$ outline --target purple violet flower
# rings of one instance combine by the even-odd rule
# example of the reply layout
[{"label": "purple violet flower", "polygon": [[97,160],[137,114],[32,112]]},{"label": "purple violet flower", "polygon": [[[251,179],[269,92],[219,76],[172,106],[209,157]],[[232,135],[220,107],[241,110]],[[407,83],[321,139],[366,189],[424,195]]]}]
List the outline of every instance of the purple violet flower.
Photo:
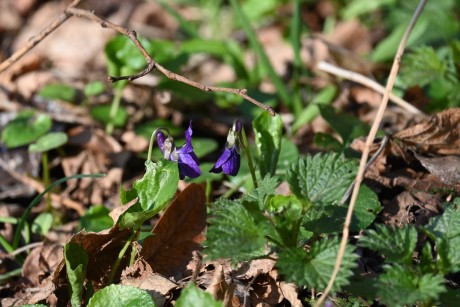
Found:
[{"label": "purple violet flower", "polygon": [[185,145],[178,149],[176,147],[173,138],[169,136],[167,138],[163,132],[159,131],[157,135],[157,142],[163,155],[165,159],[176,162],[178,162],[179,174],[180,179],[184,179],[186,176],[190,178],[195,178],[201,175],[201,171],[199,167],[198,157],[196,155],[193,150],[192,141],[192,122],[190,120],[189,128],[185,132],[185,137],[186,141]]},{"label": "purple violet flower", "polygon": [[241,142],[240,139],[240,134],[242,127],[241,122],[235,121],[232,128],[229,132],[227,138],[227,142],[225,148],[223,152],[213,167],[209,172],[218,173],[222,172],[228,175],[236,176],[239,170],[240,166],[240,149],[239,147]]}]

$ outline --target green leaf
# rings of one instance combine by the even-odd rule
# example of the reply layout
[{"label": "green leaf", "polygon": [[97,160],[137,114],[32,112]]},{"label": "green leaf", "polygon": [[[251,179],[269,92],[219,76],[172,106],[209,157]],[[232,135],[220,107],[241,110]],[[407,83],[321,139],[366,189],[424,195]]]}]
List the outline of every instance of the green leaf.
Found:
[{"label": "green leaf", "polygon": [[207,232],[207,238],[203,245],[206,246],[205,253],[210,259],[229,258],[235,263],[242,261],[247,261],[253,258],[264,255],[264,247],[266,242],[264,228],[260,225],[243,205],[235,201],[225,201],[221,200],[215,205],[216,209],[212,211],[214,216],[210,221],[210,225]]},{"label": "green leaf", "polygon": [[133,286],[129,286],[117,284],[112,284],[102,289],[94,294],[89,301],[87,307],[118,307],[123,306],[128,307],[155,307],[153,300],[147,291],[138,288]]},{"label": "green leaf", "polygon": [[400,73],[400,77],[407,86],[412,86],[416,85],[420,86],[424,86],[434,80],[444,78],[447,68],[447,62],[442,60],[440,57],[432,47],[422,46],[415,49],[403,58],[403,65]]},{"label": "green leaf", "polygon": [[85,85],[83,91],[86,97],[95,96],[102,94],[105,90],[105,85],[103,82],[99,81],[95,81]]},{"label": "green leaf", "polygon": [[37,95],[44,98],[49,99],[63,100],[64,101],[71,102],[75,101],[76,91],[73,87],[63,84],[50,84],[45,86],[39,91]]},{"label": "green leaf", "polygon": [[368,125],[362,122],[357,118],[349,114],[345,113],[336,113],[333,107],[325,105],[320,105],[319,107],[321,115],[328,123],[341,137],[344,148],[349,146],[353,140],[361,136],[367,135],[370,129]]},{"label": "green leaf", "polygon": [[377,282],[377,292],[380,298],[382,304],[387,306],[420,305],[431,305],[439,298],[441,293],[446,292],[446,288],[444,285],[444,277],[440,275],[429,274],[421,275],[401,265],[395,265],[393,266],[386,266],[384,273],[379,276]]},{"label": "green leaf", "polygon": [[126,110],[121,105],[117,110],[115,116],[112,123],[112,121],[110,117],[111,107],[110,105],[100,105],[92,107],[90,113],[93,118],[106,124],[111,123],[116,127],[123,127],[126,123],[128,118],[128,114]]},{"label": "green leaf", "polygon": [[[176,193],[179,180],[179,173],[177,163],[162,159],[155,163],[151,161],[146,161],[146,171],[142,179],[137,180],[133,185],[133,189],[138,198],[138,206],[131,206],[119,219],[121,228],[136,226],[141,226],[142,222],[164,209]],[[134,192],[128,191],[129,195],[134,196]]]},{"label": "green leaf", "polygon": [[82,297],[83,291],[83,283],[85,279],[86,274],[86,270],[89,260],[88,255],[84,248],[77,244],[73,243],[67,243],[64,248],[65,261],[67,278],[70,285],[69,289],[71,298],[71,302],[72,306],[81,306]]},{"label": "green leaf", "polygon": [[211,294],[204,291],[198,288],[194,283],[190,283],[188,286],[183,289],[180,296],[177,301],[175,305],[177,307],[191,307],[196,306],[217,307],[223,307],[224,305],[223,303],[218,301],[213,298]]},{"label": "green leaf", "polygon": [[407,263],[411,263],[413,254],[417,241],[417,232],[414,226],[407,225],[402,228],[387,227],[387,226],[378,224],[376,226],[376,230],[369,230],[359,241],[360,245],[376,251],[386,256],[388,262],[394,262],[399,263],[403,262]]},{"label": "green leaf", "polygon": [[41,152],[41,153],[54,149],[58,148],[67,143],[68,138],[66,133],[62,132],[50,132],[38,138],[36,142],[32,144],[29,145],[28,151],[31,152]]},{"label": "green leaf", "polygon": [[[204,138],[194,137],[193,140],[193,147],[194,151],[198,158],[202,158],[209,154],[210,153],[215,151],[218,147],[219,146],[217,141],[213,139],[208,138]],[[185,143],[185,139],[181,140],[177,140],[177,144],[183,144]]]},{"label": "green leaf", "polygon": [[448,239],[441,238],[436,240],[437,245],[438,257],[438,267],[441,272],[445,274],[451,273],[455,273],[460,271],[460,252],[459,248],[460,240],[460,236],[456,236]]},{"label": "green leaf", "polygon": [[261,177],[265,177],[266,174],[274,175],[276,171],[280,151],[282,132],[282,122],[281,118],[278,114],[274,116],[269,115],[267,112],[263,112],[253,120],[253,126],[255,134],[255,139],[260,158],[259,165],[260,163],[260,169]]},{"label": "green leaf", "polygon": [[274,195],[276,187],[280,184],[280,180],[277,176],[272,177],[266,176],[264,179],[258,182],[258,188],[252,190],[248,193],[243,195],[241,199],[242,202],[256,202],[258,205],[260,211],[264,210],[266,204],[265,199],[270,195]]},{"label": "green leaf", "polygon": [[107,229],[111,228],[113,224],[113,221],[109,214],[110,211],[105,207],[101,205],[91,206],[84,214],[80,219],[80,228],[85,230],[89,232],[98,232]]},{"label": "green leaf", "polygon": [[137,192],[139,198],[139,202],[144,210],[149,210],[155,208],[158,212],[166,208],[165,207],[174,195],[176,193],[179,179],[177,163],[163,159],[155,163],[146,160],[146,171],[142,179],[138,180],[134,183],[133,187]]},{"label": "green leaf", "polygon": [[292,141],[285,137],[283,137],[281,141],[281,148],[278,160],[277,173],[277,174],[284,173],[290,168],[292,161],[294,161],[298,158],[299,154],[299,151],[297,147]]},{"label": "green leaf", "polygon": [[363,184],[360,189],[354,210],[352,222],[350,227],[351,231],[357,231],[365,229],[372,224],[376,217],[383,208],[380,203],[377,194],[373,192],[370,188]]},{"label": "green leaf", "polygon": [[3,130],[1,139],[5,144],[8,148],[13,148],[25,145],[30,143],[36,140],[50,130],[52,123],[51,117],[49,115],[41,114],[35,117],[33,113],[27,111],[21,113],[13,120],[8,123]]},{"label": "green leaf", "polygon": [[311,204],[302,202],[294,195],[287,196],[278,194],[270,198],[267,202],[267,210],[269,213],[274,226],[278,235],[278,241],[282,242],[283,245],[287,247],[296,247],[299,242],[299,233],[301,229],[301,221],[304,215],[304,212],[310,208]]},{"label": "green leaf", "polygon": [[[333,271],[340,243],[337,238],[325,238],[320,241],[316,241],[311,247],[310,251],[306,252],[303,247],[286,249],[282,250],[279,254],[279,258],[277,262],[277,267],[279,268],[280,274],[284,275],[287,281],[293,282],[300,286],[307,286],[311,288],[321,289],[325,288]],[[347,245],[343,259],[341,268],[333,286],[332,291],[339,291],[341,287],[349,284],[349,279],[353,274],[352,270],[357,266],[355,261],[358,257],[353,251],[353,246]]]},{"label": "green leaf", "polygon": [[46,236],[53,224],[53,216],[52,214],[47,212],[43,212],[36,217],[32,225],[31,229],[33,233],[39,234],[43,236]]},{"label": "green leaf", "polygon": [[445,210],[442,215],[437,216],[432,218],[429,223],[425,228],[436,236],[448,239],[455,237],[460,235],[460,210],[458,209],[460,205],[460,198],[456,198],[454,201],[454,204],[449,205]]},{"label": "green leaf", "polygon": [[162,127],[168,129],[169,132],[171,136],[175,137],[179,136],[183,133],[183,129],[173,124],[172,124],[170,120],[162,119],[153,119],[155,120],[148,121],[135,126],[135,133],[142,136],[148,140],[150,140],[152,134],[155,129]]},{"label": "green leaf", "polygon": [[353,160],[346,160],[343,155],[331,153],[325,154],[318,154],[313,157],[309,155],[301,158],[291,166],[287,173],[287,179],[292,191],[297,197],[307,199],[314,203],[330,204],[341,199],[343,195],[353,181],[356,173],[357,166]]}]

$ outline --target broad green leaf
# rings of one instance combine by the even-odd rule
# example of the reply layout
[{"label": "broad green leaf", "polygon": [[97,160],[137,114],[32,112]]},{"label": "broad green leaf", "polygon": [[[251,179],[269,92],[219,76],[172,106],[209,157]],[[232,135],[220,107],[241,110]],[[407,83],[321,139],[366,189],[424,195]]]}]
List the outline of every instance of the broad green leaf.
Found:
[{"label": "broad green leaf", "polygon": [[342,144],[333,136],[327,133],[326,133],[319,132],[315,134],[314,139],[314,144],[319,148],[325,150],[337,152],[341,152],[343,149],[343,144]]},{"label": "broad green leaf", "polygon": [[134,129],[136,133],[137,134],[142,136],[148,140],[150,140],[152,134],[155,129],[160,128],[167,128],[171,136],[175,137],[179,136],[183,134],[183,129],[180,127],[173,125],[170,120],[162,119],[155,119],[153,120],[136,125],[135,129]]},{"label": "broad green leaf", "polygon": [[50,84],[45,86],[39,91],[37,95],[44,98],[49,99],[64,100],[62,101],[72,102],[75,100],[76,92],[75,88],[72,87],[64,84]]},{"label": "broad green leaf", "polygon": [[[92,107],[90,112],[92,117],[97,120],[107,124],[112,122],[110,117],[111,107],[110,105],[100,105]],[[116,112],[114,119],[113,118],[113,123],[115,127],[123,127],[126,123],[128,118],[128,114],[126,110],[121,106],[120,105]]]},{"label": "broad green leaf", "polygon": [[85,85],[83,91],[86,97],[95,96],[101,94],[105,91],[105,85],[103,82],[99,81],[95,81]]},{"label": "broad green leaf", "polygon": [[80,228],[85,230],[89,232],[98,232],[107,229],[111,228],[113,225],[113,221],[109,214],[110,211],[105,207],[101,205],[91,206],[84,214],[80,219]]},{"label": "broad green leaf", "polygon": [[[324,289],[326,286],[333,271],[340,243],[337,238],[325,238],[320,241],[316,241],[308,252],[301,247],[297,248],[287,248],[279,252],[279,257],[277,264],[280,274],[284,275],[287,281],[293,282],[299,286],[308,286],[309,288]],[[347,245],[343,259],[341,268],[333,286],[332,291],[339,291],[341,287],[349,284],[349,279],[353,274],[352,269],[357,268],[356,259],[359,257],[353,252],[354,247]]]},{"label": "broad green leaf", "polygon": [[151,161],[146,161],[146,171],[142,179],[137,180],[133,186],[133,190],[125,192],[123,195],[131,197],[137,194],[138,200],[137,204],[129,208],[126,212],[122,214],[119,220],[121,228],[132,227],[140,227],[145,220],[156,214],[165,208],[176,192],[179,180],[179,173],[177,163],[162,159],[155,163]]},{"label": "broad green leaf", "polygon": [[282,137],[281,144],[281,148],[278,160],[277,173],[277,174],[284,173],[290,168],[291,163],[297,159],[299,155],[299,151],[297,147],[292,141],[285,137]]},{"label": "broad green leaf", "polygon": [[[213,139],[208,138],[204,138],[194,137],[193,140],[193,147],[194,151],[198,158],[202,158],[209,154],[210,153],[215,151],[218,147],[219,146],[217,141]],[[183,140],[177,140],[177,144],[185,144],[185,139],[181,139]]]},{"label": "broad green leaf", "polygon": [[196,105],[208,101],[213,97],[208,93],[184,83],[169,79],[165,79],[160,82],[155,88],[158,90],[170,91],[176,99],[180,99],[182,104],[185,103]]},{"label": "broad green leaf", "polygon": [[66,273],[68,281],[70,286],[69,289],[71,298],[71,302],[72,306],[81,306],[82,297],[83,293],[83,283],[85,279],[86,274],[86,270],[89,260],[88,255],[84,248],[77,244],[73,243],[67,243],[64,248],[65,261],[66,267]]},{"label": "broad green leaf", "polygon": [[278,114],[274,116],[269,115],[267,112],[263,112],[258,117],[253,120],[253,127],[255,134],[255,139],[260,158],[259,161],[261,177],[265,177],[269,173],[271,176],[275,175],[280,152],[282,132],[282,122],[281,118]]},{"label": "broad green leaf", "polygon": [[180,296],[177,301],[175,305],[177,307],[191,307],[196,306],[217,307],[224,307],[223,303],[214,299],[211,294],[204,291],[200,289],[193,283],[189,283],[189,285],[183,289]]},{"label": "broad green leaf", "polygon": [[454,204],[450,204],[445,210],[442,215],[437,216],[432,218],[429,223],[425,228],[436,236],[448,239],[455,237],[460,235],[460,208],[459,210],[460,202],[460,198],[456,198],[454,201]]},{"label": "broad green leaf", "polygon": [[341,155],[333,153],[319,154],[313,156],[309,155],[298,159],[298,161],[293,163],[287,173],[287,179],[293,193],[298,197],[308,199],[313,203],[330,204],[341,199],[351,183],[354,179],[357,167],[353,160],[347,160]]},{"label": "broad green leaf", "polygon": [[93,295],[89,301],[87,307],[120,307],[122,306],[127,307],[155,307],[155,304],[152,298],[148,292],[142,289],[132,286],[123,285],[117,284],[112,284],[100,290]]},{"label": "broad green leaf", "polygon": [[146,160],[146,170],[142,179],[138,180],[134,183],[133,187],[137,192],[139,198],[139,202],[144,210],[149,210],[155,208],[158,212],[164,209],[167,204],[172,198],[176,192],[179,180],[177,163],[163,159],[155,163]]},{"label": "broad green leaf", "polygon": [[399,263],[403,262],[407,263],[411,263],[413,254],[417,241],[417,232],[414,226],[407,225],[402,228],[397,228],[389,227],[379,224],[376,226],[376,230],[371,230],[367,231],[366,235],[361,237],[359,241],[360,245],[376,251],[386,256],[388,262],[392,262]]},{"label": "broad green leaf", "polygon": [[8,148],[13,148],[25,145],[30,143],[36,140],[50,130],[52,123],[51,117],[49,115],[41,114],[36,116],[31,112],[26,111],[21,113],[13,120],[8,123],[4,128],[2,132],[2,140]]},{"label": "broad green leaf", "polygon": [[28,151],[31,152],[41,152],[41,153],[54,149],[58,148],[67,143],[68,138],[66,133],[62,132],[50,132],[38,138],[36,142],[32,144],[29,145]]},{"label": "broad green leaf", "polygon": [[51,228],[53,224],[53,216],[52,214],[47,212],[43,212],[36,217],[31,227],[32,232],[44,236],[46,236],[48,232]]},{"label": "broad green leaf", "polygon": [[187,179],[187,182],[200,183],[210,181],[221,181],[223,177],[223,173],[212,173],[208,171],[214,166],[214,163],[208,163],[204,162],[206,163],[200,163],[200,169],[202,170],[202,174],[198,177],[197,178]]},{"label": "broad green leaf", "polygon": [[210,225],[207,232],[207,240],[203,243],[206,248],[204,252],[210,259],[229,258],[235,263],[242,261],[247,261],[253,258],[264,255],[264,248],[266,241],[264,227],[258,224],[253,217],[243,205],[234,201],[220,201],[221,205],[213,204],[218,208],[212,211],[214,216],[210,221]]},{"label": "broad green leaf", "polygon": [[376,0],[372,1],[362,0],[352,0],[344,7],[341,13],[344,19],[352,19],[364,14],[369,14],[376,10],[385,5],[394,5],[397,0]]},{"label": "broad green leaf", "polygon": [[342,113],[338,114],[331,106],[323,105],[319,106],[321,115],[328,123],[340,136],[344,147],[348,147],[354,139],[368,134],[370,127],[362,122],[357,118],[351,115],[346,113]]},{"label": "broad green leaf", "polygon": [[412,270],[400,265],[389,266],[387,265],[383,274],[378,277],[377,284],[377,292],[380,298],[381,303],[387,306],[394,306],[429,305],[433,305],[433,300],[435,301],[439,299],[441,293],[446,292],[446,288],[444,285],[444,277],[440,275],[429,274],[421,275]]}]

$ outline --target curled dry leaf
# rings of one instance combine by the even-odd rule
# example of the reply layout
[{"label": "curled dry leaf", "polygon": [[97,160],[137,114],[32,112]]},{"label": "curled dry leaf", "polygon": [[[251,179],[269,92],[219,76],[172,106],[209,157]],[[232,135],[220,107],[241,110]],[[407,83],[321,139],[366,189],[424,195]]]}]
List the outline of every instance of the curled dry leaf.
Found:
[{"label": "curled dry leaf", "polygon": [[394,137],[402,141],[407,146],[411,148],[418,153],[449,155],[460,155],[460,108],[454,108],[452,109],[448,109],[435,115],[428,120],[404,130],[395,134]]},{"label": "curled dry leaf", "polygon": [[203,232],[206,226],[206,211],[205,196],[203,188],[196,184],[189,184],[173,201],[152,231],[154,235],[146,238],[144,244],[141,254],[151,266],[155,272],[159,273],[165,276],[175,276],[182,273],[188,263],[192,258],[192,252],[200,248],[200,244],[204,239]]},{"label": "curled dry leaf", "polygon": [[24,263],[22,271],[22,276],[26,278],[35,286],[39,286],[45,278],[46,279],[54,271],[61,260],[62,260],[63,256],[62,252],[63,250],[62,246],[57,244],[48,244],[46,243],[42,245],[33,249],[27,257]]}]

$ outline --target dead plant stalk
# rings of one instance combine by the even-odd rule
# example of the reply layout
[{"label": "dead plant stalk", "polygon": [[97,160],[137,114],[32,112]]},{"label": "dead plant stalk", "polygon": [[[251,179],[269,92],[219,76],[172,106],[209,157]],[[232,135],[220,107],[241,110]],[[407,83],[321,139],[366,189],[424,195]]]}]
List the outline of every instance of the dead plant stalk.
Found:
[{"label": "dead plant stalk", "polygon": [[401,59],[409,36],[411,32],[426,4],[428,0],[420,0],[420,1],[405,32],[398,47],[391,69],[386,87],[385,92],[365,144],[360,163],[356,179],[356,183],[354,187],[350,203],[345,220],[342,237],[336,261],[333,272],[329,280],[326,288],[314,306],[317,307],[321,306],[331,290],[341,266],[349,235],[349,230],[351,222],[353,211],[357,198],[364,173],[365,166],[369,155],[370,149],[382,120],[384,112],[388,103],[389,99],[400,64]]}]

